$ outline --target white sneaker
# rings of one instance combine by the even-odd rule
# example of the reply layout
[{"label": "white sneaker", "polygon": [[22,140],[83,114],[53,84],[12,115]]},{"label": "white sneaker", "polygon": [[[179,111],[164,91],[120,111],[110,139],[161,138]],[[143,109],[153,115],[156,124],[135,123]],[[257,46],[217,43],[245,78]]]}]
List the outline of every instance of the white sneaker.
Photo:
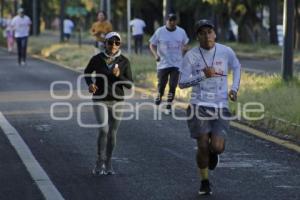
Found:
[{"label": "white sneaker", "polygon": [[115,173],[114,168],[113,170],[111,159],[109,162],[108,160],[105,164],[105,171],[106,175],[114,175]]},{"label": "white sneaker", "polygon": [[95,166],[93,170],[92,169],[92,174],[96,176],[102,175],[106,175],[105,167],[104,166],[104,162],[101,162],[97,161]]},{"label": "white sneaker", "polygon": [[26,64],[23,60],[21,63],[22,66],[25,66]]},{"label": "white sneaker", "polygon": [[165,109],[164,112],[165,115],[171,115],[172,111],[171,109]]}]

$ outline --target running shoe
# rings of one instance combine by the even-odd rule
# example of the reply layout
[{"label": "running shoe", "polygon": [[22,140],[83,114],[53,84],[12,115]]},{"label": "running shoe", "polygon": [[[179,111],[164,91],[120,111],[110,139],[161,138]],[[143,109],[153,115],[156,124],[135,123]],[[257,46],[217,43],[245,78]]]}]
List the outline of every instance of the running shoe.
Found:
[{"label": "running shoe", "polygon": [[210,187],[210,183],[209,180],[202,180],[201,183],[200,190],[199,188],[198,194],[201,195],[212,195],[212,191]]}]

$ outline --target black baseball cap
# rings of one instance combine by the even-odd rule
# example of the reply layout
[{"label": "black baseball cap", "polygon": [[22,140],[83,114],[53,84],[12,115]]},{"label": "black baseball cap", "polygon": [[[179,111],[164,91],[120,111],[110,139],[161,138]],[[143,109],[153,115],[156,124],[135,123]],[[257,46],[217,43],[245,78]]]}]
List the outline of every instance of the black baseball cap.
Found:
[{"label": "black baseball cap", "polygon": [[195,25],[195,28],[196,32],[200,32],[198,31],[203,27],[209,27],[213,29],[215,28],[214,24],[211,20],[203,19],[198,21],[197,21]]},{"label": "black baseball cap", "polygon": [[172,13],[169,13],[167,16],[167,20],[177,20],[177,18],[176,14]]}]

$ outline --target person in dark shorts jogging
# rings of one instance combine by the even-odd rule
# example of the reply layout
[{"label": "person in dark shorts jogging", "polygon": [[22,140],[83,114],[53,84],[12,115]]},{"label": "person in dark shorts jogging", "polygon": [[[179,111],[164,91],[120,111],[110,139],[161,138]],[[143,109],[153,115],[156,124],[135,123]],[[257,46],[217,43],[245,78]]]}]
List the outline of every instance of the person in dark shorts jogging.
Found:
[{"label": "person in dark shorts jogging", "polygon": [[[180,76],[179,85],[180,89],[192,87],[192,92],[190,100],[190,104],[187,110],[187,119],[188,127],[191,133],[191,137],[197,140],[197,163],[200,173],[201,183],[199,195],[212,195],[209,179],[209,170],[215,169],[219,160],[218,155],[224,151],[225,147],[225,139],[229,129],[230,112],[228,108],[228,97],[233,101],[237,101],[237,94],[240,82],[241,66],[235,54],[231,48],[222,44],[216,43],[216,35],[213,22],[209,20],[199,20],[196,24],[195,29],[199,46],[195,47],[188,51],[184,57],[182,66],[180,70]],[[227,77],[229,68],[233,71],[233,83],[228,93]]]}]

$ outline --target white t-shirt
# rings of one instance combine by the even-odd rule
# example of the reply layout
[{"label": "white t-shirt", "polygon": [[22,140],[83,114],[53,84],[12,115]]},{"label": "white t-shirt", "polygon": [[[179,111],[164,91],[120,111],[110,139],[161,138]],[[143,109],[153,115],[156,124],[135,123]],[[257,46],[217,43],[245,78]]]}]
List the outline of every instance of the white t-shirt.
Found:
[{"label": "white t-shirt", "polygon": [[157,69],[163,69],[171,67],[175,67],[180,68],[181,66],[183,57],[182,52],[183,47],[188,43],[189,39],[187,36],[186,32],[181,28],[177,26],[176,25],[176,30],[172,31],[168,31],[166,27],[167,26],[163,26],[159,28],[158,28],[150,39],[149,42],[153,45],[157,46],[157,53],[160,57],[160,61],[158,62],[157,63]]},{"label": "white t-shirt", "polygon": [[[192,87],[192,92],[190,102],[191,104],[202,105],[212,107],[217,107],[219,108],[228,107],[228,88],[227,77],[229,67],[233,70],[233,81],[231,89],[237,92],[240,84],[241,66],[235,54],[231,48],[220,44],[216,43],[214,48],[207,50],[197,47],[190,50],[186,53],[184,57],[182,66],[180,70],[180,77],[179,84],[186,84],[193,81],[198,77],[205,77],[203,70],[206,66],[206,63],[209,67],[213,66],[217,74],[217,77],[206,78],[197,84]],[[205,61],[205,63],[201,55],[200,49],[202,53]],[[215,58],[213,58],[215,53]]]},{"label": "white t-shirt", "polygon": [[29,36],[29,32],[31,23],[31,21],[29,17],[25,15],[22,17],[21,17],[18,15],[12,19],[12,25],[15,32],[14,34],[16,38],[22,37],[26,37]]},{"label": "white t-shirt", "polygon": [[130,21],[130,26],[132,26],[132,34],[133,36],[137,35],[141,35],[144,34],[144,30],[143,29],[146,25],[144,21],[141,19],[136,18]]},{"label": "white t-shirt", "polygon": [[73,26],[74,28],[74,23],[69,19],[64,19],[63,24],[63,29],[65,34],[71,34],[72,32]]}]

